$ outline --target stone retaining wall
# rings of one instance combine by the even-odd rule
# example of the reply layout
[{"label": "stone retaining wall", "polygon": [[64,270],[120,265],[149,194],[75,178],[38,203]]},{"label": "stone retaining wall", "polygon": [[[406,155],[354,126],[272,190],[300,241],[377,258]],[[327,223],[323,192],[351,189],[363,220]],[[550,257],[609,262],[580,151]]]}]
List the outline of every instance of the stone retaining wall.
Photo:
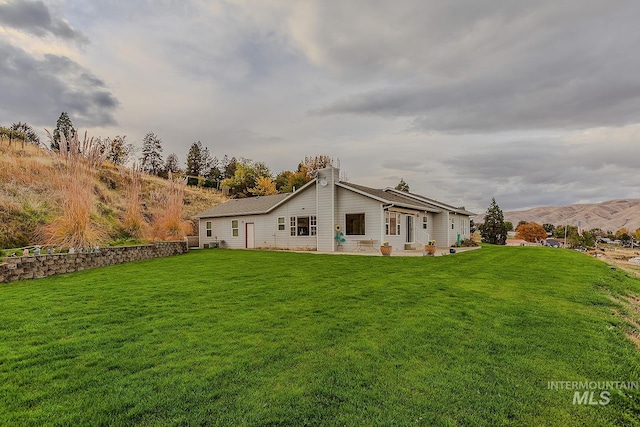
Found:
[{"label": "stone retaining wall", "polygon": [[188,249],[186,241],[176,241],[174,242],[160,242],[147,245],[121,247],[103,248],[97,253],[90,253],[58,254],[6,258],[0,266],[0,283],[26,279],[41,278],[59,274],[68,273],[93,268],[155,258],[177,255],[186,253]]}]

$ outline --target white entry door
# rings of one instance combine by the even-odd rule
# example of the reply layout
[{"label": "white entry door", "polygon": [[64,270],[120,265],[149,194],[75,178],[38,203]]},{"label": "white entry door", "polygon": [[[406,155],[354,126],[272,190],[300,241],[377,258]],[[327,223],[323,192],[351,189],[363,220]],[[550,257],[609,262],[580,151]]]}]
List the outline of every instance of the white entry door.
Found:
[{"label": "white entry door", "polygon": [[251,249],[255,248],[255,227],[254,223],[246,223],[246,247],[247,249]]}]

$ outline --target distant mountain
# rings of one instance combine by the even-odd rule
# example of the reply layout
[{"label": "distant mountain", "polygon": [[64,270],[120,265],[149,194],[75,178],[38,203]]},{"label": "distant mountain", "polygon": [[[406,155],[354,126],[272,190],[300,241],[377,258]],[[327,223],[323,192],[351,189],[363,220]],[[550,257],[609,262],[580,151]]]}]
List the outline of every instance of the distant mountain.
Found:
[{"label": "distant mountain", "polygon": [[[553,206],[539,207],[521,211],[504,211],[505,221],[513,222],[514,228],[520,221],[535,222],[540,224],[549,223],[557,226],[563,224],[578,225],[579,220],[584,229],[600,228],[606,231],[615,231],[623,227],[633,231],[640,227],[640,199],[618,199],[595,204],[579,204],[564,206]],[[473,218],[475,222],[483,222],[484,213]]]}]

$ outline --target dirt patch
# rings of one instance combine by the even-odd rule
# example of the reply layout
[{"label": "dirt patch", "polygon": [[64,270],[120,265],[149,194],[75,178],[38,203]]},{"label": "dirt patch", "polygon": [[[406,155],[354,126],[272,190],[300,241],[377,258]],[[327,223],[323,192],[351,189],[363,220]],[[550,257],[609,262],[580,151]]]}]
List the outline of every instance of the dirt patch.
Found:
[{"label": "dirt patch", "polygon": [[630,263],[629,260],[640,256],[640,252],[637,248],[633,249],[614,247],[606,247],[601,249],[589,251],[588,254],[611,265],[615,266],[637,277],[640,277],[640,265]]},{"label": "dirt patch", "polygon": [[618,307],[612,308],[612,312],[615,317],[624,321],[627,326],[625,333],[629,340],[635,344],[636,348],[640,351],[640,297],[632,294],[617,297],[610,294],[609,293],[608,298],[615,303]]}]

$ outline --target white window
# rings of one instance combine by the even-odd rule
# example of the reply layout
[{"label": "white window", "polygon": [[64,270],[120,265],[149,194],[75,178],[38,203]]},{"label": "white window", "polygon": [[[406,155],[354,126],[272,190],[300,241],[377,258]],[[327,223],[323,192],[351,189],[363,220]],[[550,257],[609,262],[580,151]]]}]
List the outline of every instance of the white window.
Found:
[{"label": "white window", "polygon": [[237,220],[232,220],[232,236],[236,237],[239,236],[239,221]]},{"label": "white window", "polygon": [[453,218],[451,218],[451,229],[454,230],[454,226],[455,222],[454,224],[455,219]]},{"label": "white window", "polygon": [[423,216],[422,224],[422,228],[426,230],[428,227],[428,218],[427,216]]},{"label": "white window", "polygon": [[315,216],[310,216],[310,234],[313,236],[317,235],[317,217]]},{"label": "white window", "polygon": [[302,216],[298,217],[290,217],[290,236],[312,236],[317,234],[317,220],[316,216]]},{"label": "white window", "polygon": [[284,231],[285,229],[285,217],[278,217],[277,220],[278,230],[280,231]]},{"label": "white window", "polygon": [[386,235],[400,235],[401,233],[400,217],[400,213],[386,211],[385,219],[385,223]]},{"label": "white window", "polygon": [[206,224],[206,237],[212,237],[212,223],[211,221],[207,221]]},{"label": "white window", "polygon": [[290,217],[290,235],[292,236],[296,236],[297,234],[296,225],[296,217]]}]

